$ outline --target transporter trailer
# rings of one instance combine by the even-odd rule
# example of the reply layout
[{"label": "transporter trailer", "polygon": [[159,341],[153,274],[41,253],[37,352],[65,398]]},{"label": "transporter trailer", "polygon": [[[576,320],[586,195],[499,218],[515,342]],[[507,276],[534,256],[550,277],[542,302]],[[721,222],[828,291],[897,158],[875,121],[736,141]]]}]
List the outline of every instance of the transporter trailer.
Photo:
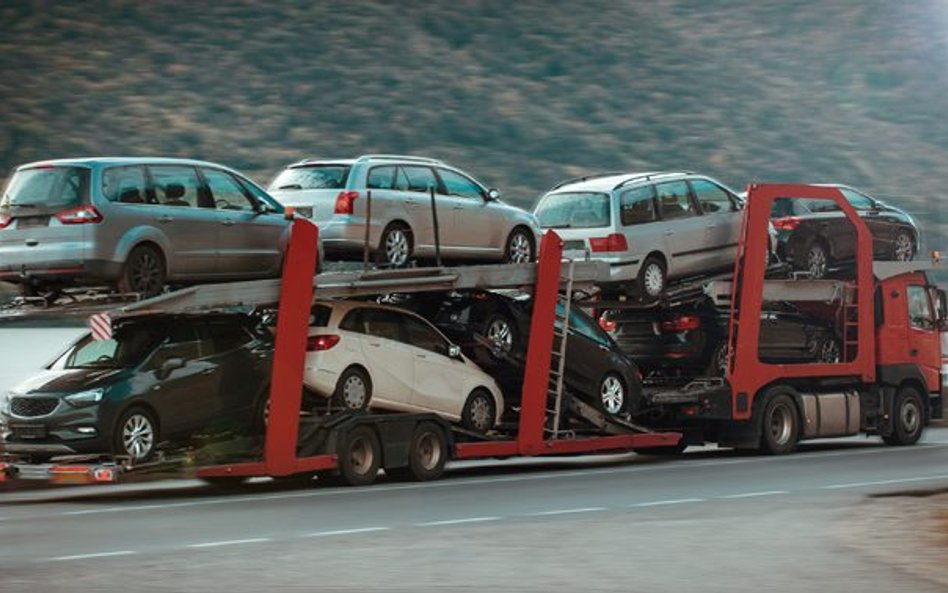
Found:
[{"label": "transporter trailer", "polygon": [[[863,434],[880,436],[891,445],[916,443],[928,419],[942,416],[940,331],[945,325],[945,295],[928,281],[925,262],[872,262],[872,239],[866,226],[836,188],[801,185],[751,185],[732,280],[717,280],[717,298],[729,302],[728,364],[725,378],[698,378],[683,386],[645,391],[643,413],[627,419],[609,417],[568,395],[559,379],[567,352],[553,350],[557,320],[563,329],[574,291],[589,288],[610,277],[602,262],[561,262],[562,240],[551,230],[542,237],[537,263],[324,274],[314,277],[318,229],[307,220],[295,220],[281,280],[255,281],[192,287],[117,309],[112,315],[146,315],[152,312],[180,312],[198,315],[211,310],[278,304],[269,414],[259,453],[209,457],[193,451],[159,457],[159,461],[133,466],[126,460],[106,456],[64,460],[41,469],[11,460],[0,464],[0,482],[32,477],[68,483],[106,483],[173,476],[196,477],[217,485],[234,485],[254,477],[307,480],[315,475],[354,486],[372,483],[381,469],[397,479],[430,480],[441,476],[447,461],[525,456],[570,455],[629,452],[673,454],[692,444],[711,442],[721,446],[756,449],[773,454],[790,453],[801,439]],[[301,418],[302,377],[310,312],[313,300],[407,292],[518,288],[533,292],[533,308],[517,422],[485,436],[460,430],[435,414],[340,412]],[[855,280],[766,279],[770,206],[777,197],[833,200],[854,226],[858,248]],[[761,313],[765,300],[810,301],[828,305],[836,317],[844,347],[838,363],[768,364],[758,356]],[[561,292],[567,314],[556,314]],[[570,419],[581,419],[583,429],[573,429]]]}]

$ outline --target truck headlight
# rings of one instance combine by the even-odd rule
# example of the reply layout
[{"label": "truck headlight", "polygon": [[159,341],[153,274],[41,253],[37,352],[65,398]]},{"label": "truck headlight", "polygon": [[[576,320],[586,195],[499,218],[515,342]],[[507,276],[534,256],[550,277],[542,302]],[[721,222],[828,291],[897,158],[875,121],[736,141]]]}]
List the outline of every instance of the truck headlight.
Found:
[{"label": "truck headlight", "polygon": [[100,388],[81,392],[69,395],[64,398],[69,404],[75,407],[82,407],[95,404],[101,401],[105,390]]}]

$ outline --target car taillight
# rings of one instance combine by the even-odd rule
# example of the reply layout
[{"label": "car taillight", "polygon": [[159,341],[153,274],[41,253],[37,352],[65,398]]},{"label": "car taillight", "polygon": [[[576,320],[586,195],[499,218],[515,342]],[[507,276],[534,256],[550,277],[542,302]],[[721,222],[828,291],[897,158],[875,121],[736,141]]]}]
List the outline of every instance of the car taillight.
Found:
[{"label": "car taillight", "polygon": [[13,217],[5,214],[0,214],[0,229],[3,229],[9,226],[13,222]]},{"label": "car taillight", "polygon": [[599,316],[598,322],[601,328],[602,329],[607,332],[614,332],[617,327],[616,321],[608,319],[604,316]]},{"label": "car taillight", "polygon": [[792,231],[800,225],[801,219],[797,217],[790,216],[774,219],[772,222],[775,229],[786,231]]},{"label": "car taillight", "polygon": [[661,329],[666,332],[679,332],[699,329],[701,325],[700,317],[695,316],[681,316],[669,321],[665,321],[661,323]]},{"label": "car taillight", "polygon": [[342,191],[337,195],[335,204],[334,213],[337,214],[353,214],[354,204],[355,200],[359,197],[359,193],[355,191]]},{"label": "car taillight", "polygon": [[56,213],[55,216],[62,224],[95,224],[101,222],[103,218],[96,208],[90,205],[86,205]]},{"label": "car taillight", "polygon": [[609,252],[628,251],[628,246],[625,235],[618,233],[612,233],[606,237],[592,238],[589,239],[590,248],[594,252]]},{"label": "car taillight", "polygon": [[324,351],[329,349],[336,345],[340,341],[340,336],[336,335],[316,335],[307,337],[307,351],[313,352],[316,351]]}]

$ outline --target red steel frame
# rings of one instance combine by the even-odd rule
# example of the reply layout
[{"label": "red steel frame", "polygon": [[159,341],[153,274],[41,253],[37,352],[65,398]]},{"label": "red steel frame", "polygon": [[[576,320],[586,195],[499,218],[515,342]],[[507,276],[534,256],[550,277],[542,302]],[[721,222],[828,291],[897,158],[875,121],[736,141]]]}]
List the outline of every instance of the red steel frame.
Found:
[{"label": "red steel frame", "polygon": [[[306,340],[314,289],[313,274],[317,260],[318,228],[308,221],[297,219],[293,224],[282,279],[270,396],[270,409],[262,461],[202,467],[196,472],[201,477],[246,476],[280,476],[337,468],[337,457],[329,454],[297,458],[296,449]],[[651,433],[569,439],[544,439],[548,379],[550,370],[555,311],[560,281],[562,240],[551,230],[541,240],[518,433],[516,439],[457,444],[454,457],[461,459],[521,455],[526,456],[621,451],[639,448],[676,445],[682,437],[677,433]]]},{"label": "red steel frame", "polygon": [[[754,397],[764,387],[781,379],[839,376],[859,377],[864,384],[875,381],[875,350],[873,309],[872,237],[864,222],[837,188],[796,184],[763,184],[749,186],[746,211],[742,224],[740,251],[735,265],[729,326],[729,347],[733,355],[725,377],[732,387],[732,415],[735,420],[748,420],[752,414]],[[769,364],[761,362],[758,357],[759,337],[769,231],[768,227],[773,201],[778,198],[826,199],[835,202],[854,226],[857,234],[856,285],[858,302],[857,331],[857,353],[852,361],[839,363]],[[740,395],[745,395],[746,406],[739,406]]]}]

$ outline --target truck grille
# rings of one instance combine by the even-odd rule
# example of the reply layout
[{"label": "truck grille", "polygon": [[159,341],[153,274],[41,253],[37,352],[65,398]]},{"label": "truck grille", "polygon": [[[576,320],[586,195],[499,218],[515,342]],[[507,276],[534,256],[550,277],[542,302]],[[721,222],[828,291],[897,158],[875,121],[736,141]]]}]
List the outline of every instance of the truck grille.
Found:
[{"label": "truck grille", "polygon": [[59,398],[49,397],[13,397],[11,400],[11,410],[12,414],[20,417],[35,417],[48,415],[55,410],[59,402]]}]

